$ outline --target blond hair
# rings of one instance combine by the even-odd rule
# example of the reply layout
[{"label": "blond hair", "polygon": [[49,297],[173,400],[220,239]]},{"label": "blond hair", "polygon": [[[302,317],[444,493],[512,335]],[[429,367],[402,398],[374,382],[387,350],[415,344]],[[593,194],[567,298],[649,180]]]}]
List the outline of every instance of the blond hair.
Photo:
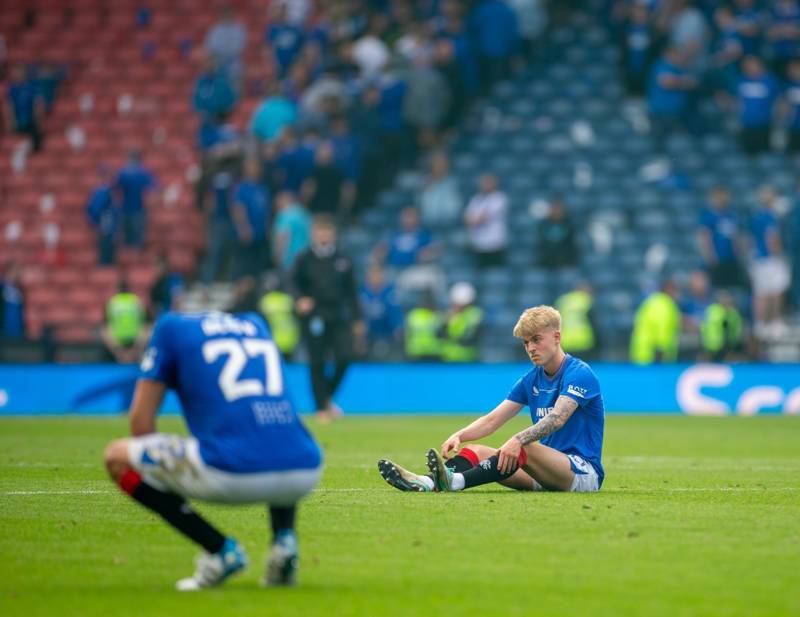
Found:
[{"label": "blond hair", "polygon": [[561,314],[553,307],[546,304],[526,309],[519,318],[513,330],[513,335],[518,338],[525,340],[529,340],[537,333],[545,329],[561,330]]}]

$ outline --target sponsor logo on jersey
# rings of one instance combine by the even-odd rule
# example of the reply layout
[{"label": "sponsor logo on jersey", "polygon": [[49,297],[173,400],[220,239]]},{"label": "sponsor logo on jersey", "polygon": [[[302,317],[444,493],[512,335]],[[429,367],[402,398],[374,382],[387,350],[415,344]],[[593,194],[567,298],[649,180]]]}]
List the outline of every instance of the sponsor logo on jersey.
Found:
[{"label": "sponsor logo on jersey", "polygon": [[538,418],[541,418],[549,414],[553,411],[554,407],[538,407],[536,410],[536,414]]},{"label": "sponsor logo on jersey", "polygon": [[567,392],[581,398],[585,398],[586,393],[588,392],[588,388],[583,388],[573,385],[568,385]]}]

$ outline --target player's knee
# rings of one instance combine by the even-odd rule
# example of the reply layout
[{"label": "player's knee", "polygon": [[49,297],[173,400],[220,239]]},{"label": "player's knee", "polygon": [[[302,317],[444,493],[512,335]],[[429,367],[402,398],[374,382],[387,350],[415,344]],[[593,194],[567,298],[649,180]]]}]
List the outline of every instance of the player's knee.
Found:
[{"label": "player's knee", "polygon": [[497,450],[491,447],[479,444],[470,444],[462,448],[472,451],[477,457],[479,461],[484,460],[496,454]]},{"label": "player's knee", "polygon": [[123,439],[119,439],[109,443],[104,452],[104,464],[110,476],[116,480],[129,466],[127,454],[127,440]]}]

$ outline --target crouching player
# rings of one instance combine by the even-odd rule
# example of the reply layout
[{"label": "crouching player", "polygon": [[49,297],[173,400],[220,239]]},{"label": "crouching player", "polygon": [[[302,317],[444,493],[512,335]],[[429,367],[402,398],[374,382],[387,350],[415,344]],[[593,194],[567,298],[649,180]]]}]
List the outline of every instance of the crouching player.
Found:
[{"label": "crouching player", "polygon": [[[415,474],[388,460],[378,461],[379,472],[389,484],[403,491],[456,491],[495,482],[520,490],[539,490],[589,492],[598,491],[604,478],[601,456],[604,425],[604,407],[597,377],[588,365],[564,352],[560,343],[561,315],[551,306],[539,306],[525,310],[514,327],[513,335],[523,340],[526,352],[535,366],[514,385],[506,399],[493,410],[450,436],[441,446],[441,455],[432,448],[427,455],[428,475]],[[525,405],[529,406],[533,425],[511,437],[499,449],[477,444],[461,447],[463,442],[479,440],[493,434],[519,412]]]},{"label": "crouching player", "polygon": [[[185,499],[197,499],[222,503],[267,503],[272,529],[272,547],[267,559],[266,585],[289,585],[295,582],[298,550],[294,527],[297,503],[315,487],[321,475],[321,454],[317,444],[300,421],[285,391],[280,353],[264,321],[255,314],[236,315],[212,312],[196,314],[169,313],[159,319],[141,364],[141,372],[130,411],[131,437],[110,442],[104,455],[108,473],[121,489],[204,549],[193,575],[177,582],[177,590],[190,591],[217,585],[248,564],[244,549],[234,538],[225,536],[190,507]],[[175,388],[191,437],[156,433],[155,416],[168,388]]]}]

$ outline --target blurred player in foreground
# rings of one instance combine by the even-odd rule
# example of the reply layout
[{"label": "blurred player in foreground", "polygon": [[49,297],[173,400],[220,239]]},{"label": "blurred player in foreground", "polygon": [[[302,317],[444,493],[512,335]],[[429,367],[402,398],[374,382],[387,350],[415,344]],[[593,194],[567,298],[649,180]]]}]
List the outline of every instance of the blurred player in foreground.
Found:
[{"label": "blurred player in foreground", "polygon": [[[538,306],[524,311],[514,329],[513,335],[523,340],[526,352],[535,366],[516,383],[504,401],[493,410],[450,436],[441,446],[441,455],[432,448],[427,455],[428,475],[415,474],[388,460],[379,460],[378,467],[383,478],[394,487],[404,491],[457,491],[494,482],[520,490],[540,490],[590,492],[599,491],[604,475],[601,459],[604,424],[604,407],[598,381],[590,366],[564,352],[560,343],[561,318],[557,310],[549,306]],[[499,449],[477,444],[461,447],[462,442],[479,440],[493,434],[516,415],[525,405],[529,406],[533,425],[511,437]]]},{"label": "blurred player in foreground", "polygon": [[[233,315],[217,312],[194,314],[167,313],[158,320],[150,344],[141,362],[141,373],[130,411],[131,438],[114,440],[104,452],[107,471],[120,488],[204,549],[198,560],[195,574],[176,583],[179,591],[190,591],[215,586],[248,564],[243,547],[233,538],[225,536],[194,511],[186,502],[187,498],[223,503],[268,503],[273,535],[265,580],[266,585],[289,585],[295,583],[298,549],[294,528],[297,502],[314,489],[321,475],[321,454],[317,444],[300,421],[285,391],[280,353],[264,321],[256,314]],[[155,417],[168,388],[175,388],[191,437],[156,433]]]}]

